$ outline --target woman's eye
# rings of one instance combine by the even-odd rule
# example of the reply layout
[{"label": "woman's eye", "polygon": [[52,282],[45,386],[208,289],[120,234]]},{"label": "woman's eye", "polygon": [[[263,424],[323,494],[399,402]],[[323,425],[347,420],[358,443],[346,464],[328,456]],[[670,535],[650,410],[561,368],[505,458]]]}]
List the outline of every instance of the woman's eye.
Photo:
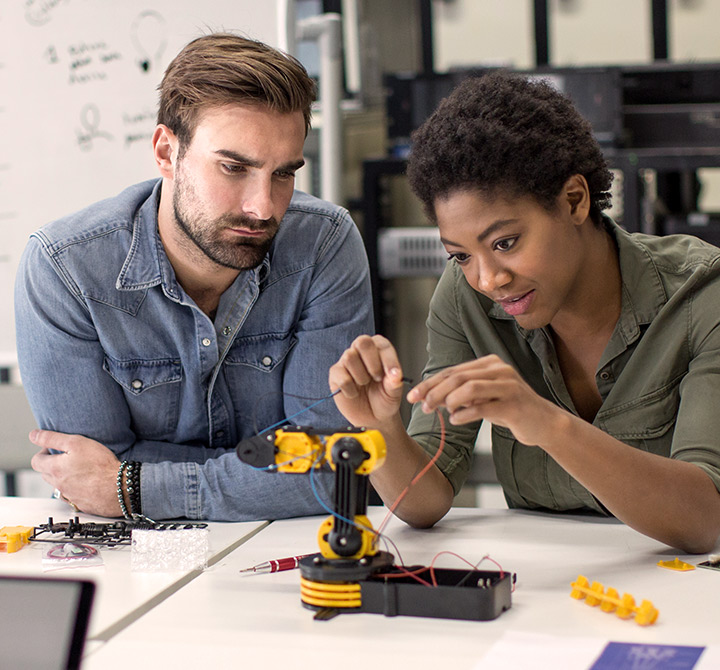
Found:
[{"label": "woman's eye", "polygon": [[517,237],[511,237],[498,240],[493,245],[493,250],[503,251],[507,251],[513,247],[517,241]]},{"label": "woman's eye", "polygon": [[456,252],[457,253],[450,253],[448,256],[448,260],[455,259],[457,263],[462,265],[467,262],[469,258],[468,254]]}]

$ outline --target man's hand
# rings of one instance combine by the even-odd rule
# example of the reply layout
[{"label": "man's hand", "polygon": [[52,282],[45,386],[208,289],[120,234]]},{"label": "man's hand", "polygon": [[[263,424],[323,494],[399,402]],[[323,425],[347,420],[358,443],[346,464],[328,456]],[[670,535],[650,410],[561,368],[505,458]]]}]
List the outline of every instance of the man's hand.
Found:
[{"label": "man's hand", "polygon": [[[33,430],[29,436],[30,441],[42,449],[31,460],[31,467],[42,475],[43,480],[60,491],[63,497],[83,512],[108,517],[117,517],[122,515],[117,495],[116,484],[117,472],[120,464],[113,452],[98,442],[80,435],[75,435],[43,430]],[[62,453],[49,453],[49,449]]]}]

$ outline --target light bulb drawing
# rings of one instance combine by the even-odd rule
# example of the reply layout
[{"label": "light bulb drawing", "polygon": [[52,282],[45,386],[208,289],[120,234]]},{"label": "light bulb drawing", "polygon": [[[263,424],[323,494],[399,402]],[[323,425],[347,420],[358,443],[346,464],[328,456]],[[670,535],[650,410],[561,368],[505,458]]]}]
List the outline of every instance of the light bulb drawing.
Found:
[{"label": "light bulb drawing", "polygon": [[148,73],[157,66],[167,46],[166,22],[161,14],[153,10],[147,10],[140,13],[134,20],[131,26],[131,40],[137,52],[137,63],[142,73]]}]

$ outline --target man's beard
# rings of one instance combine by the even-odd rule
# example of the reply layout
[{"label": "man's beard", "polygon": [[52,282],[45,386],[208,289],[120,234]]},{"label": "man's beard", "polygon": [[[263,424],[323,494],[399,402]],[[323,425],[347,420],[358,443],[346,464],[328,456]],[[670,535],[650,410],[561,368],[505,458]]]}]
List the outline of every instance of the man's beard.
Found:
[{"label": "man's beard", "polygon": [[[194,190],[186,185],[185,178],[176,178],[173,200],[174,215],[178,226],[189,240],[209,259],[221,266],[238,270],[253,269],[261,264],[270,247],[278,229],[278,223],[273,216],[266,220],[255,219],[242,215],[225,214],[215,219],[210,219],[202,214],[199,207],[192,207],[192,203],[198,203]],[[220,234],[227,228],[240,228],[255,231],[263,231],[267,234],[261,238],[236,236],[236,241]]]}]

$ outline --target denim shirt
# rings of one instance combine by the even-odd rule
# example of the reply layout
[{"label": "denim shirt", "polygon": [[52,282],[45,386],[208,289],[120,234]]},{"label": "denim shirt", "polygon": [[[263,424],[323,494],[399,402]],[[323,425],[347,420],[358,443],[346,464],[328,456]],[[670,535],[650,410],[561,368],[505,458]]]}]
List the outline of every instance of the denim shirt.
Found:
[{"label": "denim shirt", "polygon": [[[159,238],[157,216],[160,183],[158,179],[130,187],[119,195],[47,225],[32,235],[19,265],[15,294],[18,356],[23,383],[40,428],[87,436],[107,446],[121,459],[143,461],[141,487],[143,513],[152,518],[200,518],[218,520],[282,518],[323,512],[313,489],[327,502],[331,483],[327,474],[301,475],[275,474],[253,469],[238,460],[234,450],[237,442],[312,405],[315,399],[328,395],[328,370],[357,335],[373,332],[372,307],[367,261],[362,238],[346,210],[296,191],[268,254],[258,268],[242,272],[221,297],[214,322],[197,307],[178,282]],[[292,422],[330,431],[347,425],[330,399],[301,414]]]},{"label": "denim shirt", "polygon": [[[604,223],[617,244],[622,282],[621,314],[596,370],[595,381],[603,402],[592,423],[620,441],[644,451],[693,463],[703,469],[720,491],[720,321],[720,250],[691,236],[658,237],[628,233],[606,218]],[[433,297],[428,320],[428,362],[423,376],[434,374],[446,367],[492,353],[514,366],[538,394],[578,416],[564,381],[549,328],[525,330],[499,306],[470,287],[457,263],[450,261]],[[558,510],[581,510],[607,513],[604,507],[542,449],[520,443],[506,427],[492,425],[492,451],[496,472],[510,507]],[[458,493],[469,470],[479,422],[447,427],[446,440],[437,464]],[[440,440],[437,418],[415,405],[408,432],[432,455],[437,451]]]}]

